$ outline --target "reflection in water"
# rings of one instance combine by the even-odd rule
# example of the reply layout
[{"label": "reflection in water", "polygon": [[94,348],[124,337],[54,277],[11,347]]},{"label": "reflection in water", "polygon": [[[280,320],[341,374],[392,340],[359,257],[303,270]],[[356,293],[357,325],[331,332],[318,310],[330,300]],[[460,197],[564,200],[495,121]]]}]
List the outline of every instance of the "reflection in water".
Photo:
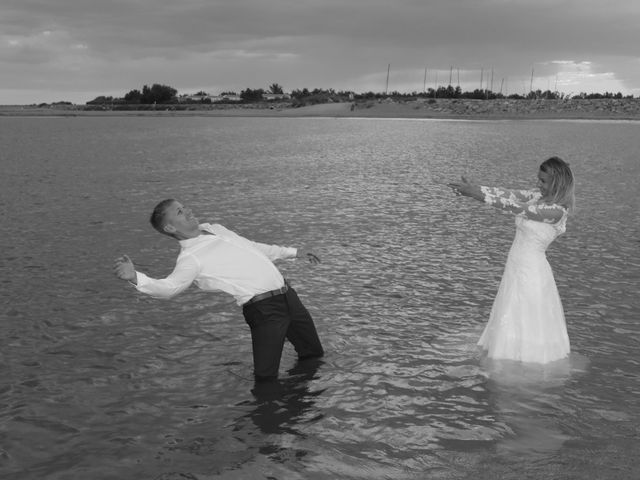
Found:
[{"label": "reflection in water", "polygon": [[308,382],[316,377],[316,373],[323,363],[322,359],[309,359],[298,362],[294,368],[291,369],[286,373],[290,376],[273,381],[256,382],[252,391],[255,398],[255,408],[247,415],[264,434],[281,433],[300,434],[297,427],[302,423],[312,421],[319,417],[308,419],[308,413],[313,410],[315,397],[322,394],[324,390],[310,391]]},{"label": "reflection in water", "polygon": [[572,378],[587,372],[588,360],[583,356],[575,353],[566,358],[546,365],[530,364],[504,360],[483,359],[483,367],[487,370],[488,378],[486,386],[494,406],[497,418],[511,429],[498,443],[497,447],[499,452],[530,455],[551,453],[560,449],[565,441],[572,438],[561,431],[560,422],[566,407],[563,403],[565,398],[564,389]]},{"label": "reflection in water", "polygon": [[[233,424],[232,429],[234,437],[249,444],[253,443],[250,439],[255,430],[248,425],[247,419],[264,435],[278,435],[288,434],[297,437],[304,438],[304,425],[320,420],[322,416],[315,407],[316,398],[320,396],[324,390],[311,390],[310,382],[317,378],[317,373],[324,362],[320,359],[315,358],[300,361],[291,369],[287,371],[287,376],[276,380],[256,382],[251,392],[255,401],[242,403],[242,407],[249,407],[250,411],[237,419]],[[257,450],[262,454],[271,456],[277,462],[283,455],[288,458],[290,453],[278,443],[279,437],[267,437],[269,443],[264,444],[264,437],[261,437]],[[307,453],[301,450],[295,453],[295,457],[303,456]]]}]

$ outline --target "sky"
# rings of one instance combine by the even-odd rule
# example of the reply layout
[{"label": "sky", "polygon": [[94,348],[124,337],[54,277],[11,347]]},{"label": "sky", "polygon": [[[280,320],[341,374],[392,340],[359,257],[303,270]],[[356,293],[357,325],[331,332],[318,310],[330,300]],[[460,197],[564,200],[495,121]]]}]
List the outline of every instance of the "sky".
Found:
[{"label": "sky", "polygon": [[20,105],[66,101],[81,104],[100,96],[123,97],[127,92],[157,83],[175,88],[179,94],[239,92],[247,88],[267,90],[275,82],[287,92],[305,87],[357,92],[418,92],[438,86],[459,85],[464,92],[484,87],[505,94],[525,94],[531,90],[550,90],[568,94],[613,92],[640,97],[640,0],[363,0],[1,0],[0,5],[0,105]]}]

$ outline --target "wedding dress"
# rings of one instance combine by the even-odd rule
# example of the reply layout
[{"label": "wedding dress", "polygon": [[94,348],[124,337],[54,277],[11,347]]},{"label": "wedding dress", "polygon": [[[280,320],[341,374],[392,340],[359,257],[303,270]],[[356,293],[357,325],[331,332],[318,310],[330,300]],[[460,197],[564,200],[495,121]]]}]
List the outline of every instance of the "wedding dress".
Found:
[{"label": "wedding dress", "polygon": [[563,309],[552,271],[545,254],[547,247],[566,230],[567,210],[562,205],[540,203],[541,195],[538,190],[510,190],[493,187],[481,187],[486,203],[515,214],[516,234],[508,256],[499,288],[492,307],[489,320],[477,344],[486,350],[488,358],[513,360],[525,362],[546,363],[564,358],[570,353],[570,346]]}]

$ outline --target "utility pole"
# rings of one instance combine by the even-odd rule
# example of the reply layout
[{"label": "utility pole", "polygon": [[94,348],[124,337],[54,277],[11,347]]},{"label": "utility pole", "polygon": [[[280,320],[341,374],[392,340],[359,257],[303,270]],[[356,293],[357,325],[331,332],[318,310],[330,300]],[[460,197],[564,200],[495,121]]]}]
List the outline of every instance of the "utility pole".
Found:
[{"label": "utility pole", "polygon": [[385,95],[389,94],[388,93],[389,82],[390,66],[390,62],[388,65],[387,77],[386,82],[386,86]]},{"label": "utility pole", "polygon": [[534,69],[532,68],[531,76],[530,87],[530,92],[533,92],[532,84],[533,84]]},{"label": "utility pole", "polygon": [[437,95],[437,91],[438,79],[438,72],[436,69],[435,75],[434,92],[434,99]]},{"label": "utility pole", "polygon": [[452,72],[453,68],[451,65],[450,69],[449,84],[450,86],[452,83]]},{"label": "utility pole", "polygon": [[427,67],[425,66],[424,74],[423,87],[423,93],[426,93],[426,89],[427,71]]}]

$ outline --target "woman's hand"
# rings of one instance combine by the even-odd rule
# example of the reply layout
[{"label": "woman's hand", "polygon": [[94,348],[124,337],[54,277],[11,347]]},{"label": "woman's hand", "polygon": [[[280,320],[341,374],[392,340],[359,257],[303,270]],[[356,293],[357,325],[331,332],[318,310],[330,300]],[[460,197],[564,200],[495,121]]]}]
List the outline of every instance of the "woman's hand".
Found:
[{"label": "woman's hand", "polygon": [[461,180],[457,182],[452,182],[447,185],[453,190],[456,195],[471,196],[473,189],[474,185],[467,180],[464,176],[461,176]]}]

